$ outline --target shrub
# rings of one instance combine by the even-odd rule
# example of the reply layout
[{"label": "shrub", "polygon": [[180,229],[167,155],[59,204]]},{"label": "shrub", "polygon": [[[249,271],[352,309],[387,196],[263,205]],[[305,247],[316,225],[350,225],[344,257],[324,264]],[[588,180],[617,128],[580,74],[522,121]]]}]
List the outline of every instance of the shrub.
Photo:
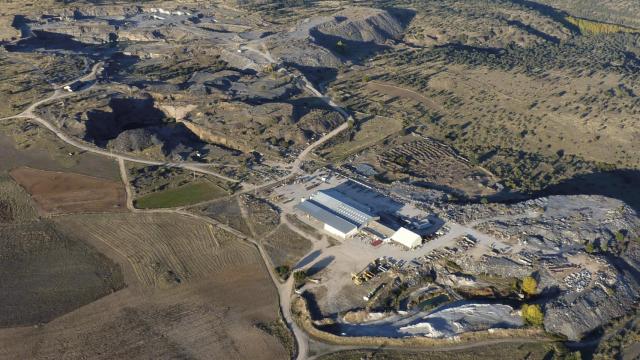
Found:
[{"label": "shrub", "polygon": [[296,283],[296,284],[300,284],[304,282],[306,280],[307,276],[306,272],[303,270],[298,270],[293,273],[294,279]]},{"label": "shrub", "polygon": [[289,266],[283,265],[275,268],[276,273],[280,276],[280,278],[284,280],[288,279],[288,278],[290,274],[290,270]]},{"label": "shrub", "polygon": [[522,284],[522,290],[525,294],[529,295],[533,295],[537,293],[537,287],[538,283],[537,282],[533,277],[529,276],[528,276],[523,279]]},{"label": "shrub", "polygon": [[544,316],[541,308],[539,305],[535,304],[532,305],[524,304],[522,308],[522,316],[524,321],[528,324],[534,326],[540,326],[543,324]]}]

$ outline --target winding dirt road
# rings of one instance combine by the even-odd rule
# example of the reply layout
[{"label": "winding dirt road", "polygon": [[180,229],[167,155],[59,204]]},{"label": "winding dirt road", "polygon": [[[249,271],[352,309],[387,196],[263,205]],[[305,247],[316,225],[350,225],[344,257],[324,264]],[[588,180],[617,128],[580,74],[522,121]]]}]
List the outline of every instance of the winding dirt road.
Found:
[{"label": "winding dirt road", "polygon": [[[224,180],[236,183],[240,181],[206,169],[202,169],[200,163],[182,162],[177,163],[156,161],[112,152],[100,149],[91,144],[85,143],[65,134],[62,130],[35,114],[35,109],[42,104],[69,96],[71,93],[63,90],[64,86],[69,85],[77,81],[92,81],[96,79],[96,75],[102,64],[98,63],[93,66],[90,73],[68,83],[54,88],[54,92],[48,97],[33,103],[22,113],[0,119],[4,120],[21,118],[33,120],[51,131],[64,142],[81,150],[115,159],[118,163],[125,188],[127,197],[127,208],[132,212],[159,213],[168,213],[179,214],[211,224],[233,234],[239,238],[252,244],[258,249],[264,264],[279,295],[280,310],[285,321],[292,332],[296,342],[297,359],[308,359],[310,338],[295,322],[291,313],[291,302],[293,286],[293,276],[287,282],[281,282],[260,242],[254,238],[214,219],[189,212],[181,208],[175,209],[166,209],[144,210],[136,209],[133,204],[133,192],[130,185],[126,167],[126,161],[142,164],[175,167],[181,168],[217,177]],[[243,184],[243,192],[252,191],[268,187],[291,178],[303,172],[302,165],[307,157],[316,148],[340,133],[349,128],[349,121],[342,124],[307,147],[300,153],[292,164],[288,174],[278,179],[259,185]],[[529,342],[533,339],[499,339],[495,341],[486,341],[442,348],[430,348],[417,351],[449,351],[472,348],[489,344],[512,342]],[[320,92],[302,75],[299,76],[305,87],[324,101],[348,120],[352,120],[349,114]],[[338,346],[326,344],[324,354],[333,353],[337,351],[359,349],[372,349],[367,346]],[[79,91],[89,90],[90,86]],[[316,358],[319,354],[310,358]]]},{"label": "winding dirt road", "polygon": [[[287,282],[281,282],[261,244],[253,238],[213,219],[188,212],[182,209],[166,209],[144,210],[136,209],[133,204],[133,194],[128,177],[126,166],[126,161],[142,164],[183,168],[192,171],[217,177],[230,182],[240,182],[240,181],[200,167],[201,163],[181,162],[177,163],[156,161],[107,151],[76,139],[66,134],[54,125],[40,117],[34,112],[37,107],[43,104],[70,96],[71,92],[63,90],[65,86],[70,85],[78,81],[94,81],[102,63],[97,63],[92,68],[90,73],[69,82],[56,87],[51,95],[32,104],[20,114],[2,118],[0,120],[16,119],[20,118],[33,120],[48,129],[64,142],[81,150],[115,159],[118,163],[122,180],[125,185],[127,200],[127,208],[132,212],[176,213],[203,221],[219,227],[256,246],[260,254],[274,284],[278,291],[281,311],[285,321],[292,331],[296,341],[298,359],[306,359],[308,352],[308,336],[296,324],[293,320],[290,309],[293,284],[292,276]],[[307,156],[316,148],[349,127],[346,121],[341,125],[304,149],[298,156],[293,163],[289,174],[278,179],[256,186],[243,183],[243,192],[252,191],[267,187],[295,176],[302,172],[302,165]],[[331,106],[341,113],[348,116],[346,112],[324,96],[307,83],[305,86],[309,88]],[[85,91],[91,88],[92,85],[77,92]]]}]

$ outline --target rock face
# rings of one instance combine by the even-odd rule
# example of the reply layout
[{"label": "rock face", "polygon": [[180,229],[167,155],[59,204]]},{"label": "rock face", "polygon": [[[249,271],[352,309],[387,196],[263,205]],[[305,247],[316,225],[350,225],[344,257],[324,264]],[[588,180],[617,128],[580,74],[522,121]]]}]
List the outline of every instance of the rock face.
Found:
[{"label": "rock face", "polygon": [[594,287],[578,294],[572,293],[565,294],[545,306],[544,326],[547,331],[564,335],[571,340],[578,340],[587,333],[594,330],[598,327],[607,323],[614,319],[625,315],[633,305],[640,295],[638,284],[631,278],[621,279],[609,293],[600,287]]},{"label": "rock face", "polygon": [[518,252],[499,255],[483,255],[481,259],[464,258],[457,262],[465,271],[474,274],[488,274],[508,278],[521,278],[533,274],[538,281],[540,296],[536,299],[544,306],[544,327],[549,332],[563,335],[572,340],[579,340],[598,328],[627,313],[640,298],[640,244],[636,241],[640,224],[636,211],[621,201],[607,197],[582,195],[578,196],[554,196],[532,200],[502,208],[503,215],[501,219],[481,223],[477,228],[519,248]]}]

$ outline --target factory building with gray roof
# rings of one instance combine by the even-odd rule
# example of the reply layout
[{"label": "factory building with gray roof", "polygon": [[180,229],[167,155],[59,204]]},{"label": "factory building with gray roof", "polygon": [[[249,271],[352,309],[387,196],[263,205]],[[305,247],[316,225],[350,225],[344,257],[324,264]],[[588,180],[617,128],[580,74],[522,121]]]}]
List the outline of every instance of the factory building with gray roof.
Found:
[{"label": "factory building with gray roof", "polygon": [[[365,201],[359,201],[355,198],[366,199],[359,188],[353,184],[347,183],[339,188],[335,188],[318,191],[296,205],[296,208],[307,216],[322,224],[324,230],[334,236],[344,239],[354,236],[361,231],[376,239],[395,242],[410,248],[414,248],[422,243],[422,236],[404,227],[405,223],[390,220],[388,212],[389,207],[384,207],[377,212],[368,206]],[[387,216],[382,220],[377,213]],[[390,200],[391,205],[396,205]]]},{"label": "factory building with gray roof", "polygon": [[337,191],[329,189],[316,192],[309,199],[305,199],[295,207],[311,217],[323,223],[326,231],[343,239],[356,234],[358,230],[372,221],[378,219],[369,208],[356,202]]}]

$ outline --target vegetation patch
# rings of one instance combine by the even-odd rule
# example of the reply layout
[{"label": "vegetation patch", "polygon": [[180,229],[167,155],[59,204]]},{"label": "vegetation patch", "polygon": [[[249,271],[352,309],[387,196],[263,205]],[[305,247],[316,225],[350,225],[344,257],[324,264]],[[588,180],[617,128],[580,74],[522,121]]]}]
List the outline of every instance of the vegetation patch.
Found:
[{"label": "vegetation patch", "polygon": [[165,208],[191,205],[196,203],[214,199],[227,195],[226,191],[220,187],[207,181],[201,181],[199,182],[191,183],[175,188],[152,193],[135,200],[134,204],[138,208],[144,209],[157,208]]},{"label": "vegetation patch", "polygon": [[228,197],[216,200],[209,204],[197,210],[207,216],[213,219],[231,227],[239,231],[244,234],[250,234],[250,230],[247,224],[243,218],[239,203],[237,197]]},{"label": "vegetation patch", "polygon": [[279,266],[286,265],[291,268],[306,254],[310,251],[313,245],[310,240],[305,238],[293,231],[287,225],[280,225],[273,233],[263,240],[264,246],[266,251],[269,255],[274,266],[278,267]]},{"label": "vegetation patch", "polygon": [[636,33],[640,32],[640,30],[631,27],[615,24],[606,23],[602,22],[579,18],[571,16],[566,16],[565,20],[574,25],[579,29],[581,33],[586,34],[601,34],[618,33],[622,32],[627,33]]},{"label": "vegetation patch", "polygon": [[292,358],[295,350],[295,342],[291,333],[284,322],[280,319],[277,320],[269,323],[260,323],[256,324],[257,328],[274,337],[278,340],[287,351]]}]

